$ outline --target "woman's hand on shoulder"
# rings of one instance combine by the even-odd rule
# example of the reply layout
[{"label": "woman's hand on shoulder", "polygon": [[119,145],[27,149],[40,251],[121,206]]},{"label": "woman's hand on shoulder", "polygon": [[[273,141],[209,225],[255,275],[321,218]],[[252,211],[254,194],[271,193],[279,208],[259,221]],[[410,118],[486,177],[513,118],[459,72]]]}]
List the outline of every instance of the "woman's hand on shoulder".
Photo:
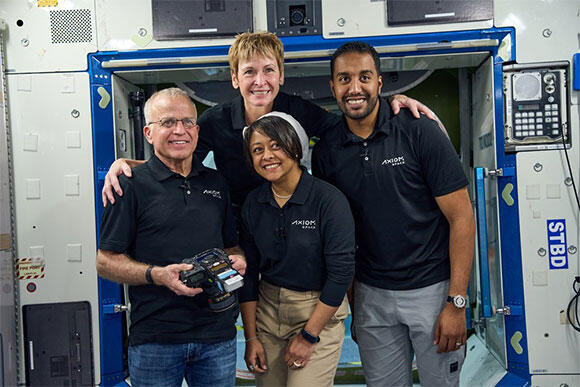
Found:
[{"label": "woman's hand on shoulder", "polygon": [[434,113],[426,106],[417,100],[414,99],[401,94],[395,94],[390,98],[390,102],[392,110],[395,115],[399,113],[400,108],[408,108],[411,112],[415,118],[420,118],[420,113],[424,114],[431,119],[435,119]]}]

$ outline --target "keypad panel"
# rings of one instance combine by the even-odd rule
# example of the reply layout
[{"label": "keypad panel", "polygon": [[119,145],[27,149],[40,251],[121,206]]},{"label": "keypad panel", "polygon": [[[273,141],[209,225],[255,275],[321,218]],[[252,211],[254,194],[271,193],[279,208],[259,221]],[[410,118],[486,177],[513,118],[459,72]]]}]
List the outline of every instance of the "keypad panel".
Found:
[{"label": "keypad panel", "polygon": [[510,72],[507,68],[504,74],[504,86],[505,108],[504,112],[506,150],[513,151],[539,149],[556,149],[562,146],[562,136],[569,144],[569,135],[567,131],[567,104],[566,81],[566,70],[557,68],[524,68],[519,71]]}]

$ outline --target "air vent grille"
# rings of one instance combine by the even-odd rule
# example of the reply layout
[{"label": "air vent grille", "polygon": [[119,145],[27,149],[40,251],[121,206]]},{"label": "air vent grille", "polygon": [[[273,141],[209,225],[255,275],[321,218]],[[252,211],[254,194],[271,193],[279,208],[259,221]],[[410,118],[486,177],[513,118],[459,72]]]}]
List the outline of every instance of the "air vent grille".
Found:
[{"label": "air vent grille", "polygon": [[71,10],[54,10],[50,11],[51,36],[53,44],[92,42],[92,34],[91,11],[88,9],[73,9]]}]

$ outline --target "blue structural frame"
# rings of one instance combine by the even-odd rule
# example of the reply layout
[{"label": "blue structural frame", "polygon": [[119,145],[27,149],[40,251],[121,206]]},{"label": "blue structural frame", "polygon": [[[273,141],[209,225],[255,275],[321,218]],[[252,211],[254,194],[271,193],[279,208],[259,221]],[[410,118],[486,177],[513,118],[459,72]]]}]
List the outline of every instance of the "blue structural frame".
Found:
[{"label": "blue structural frame", "polygon": [[573,89],[576,90],[580,90],[580,53],[577,53],[573,55],[572,64]]},{"label": "blue structural frame", "polygon": [[[102,99],[101,94],[103,89],[112,97],[111,74],[103,71],[95,71],[94,59],[89,57],[90,90],[92,114],[93,142],[94,174],[95,182],[96,226],[98,236],[103,209],[100,193],[103,187],[104,179],[108,168],[115,158],[115,148],[113,131],[114,125],[113,120],[114,114],[111,100],[104,108],[99,105]],[[124,371],[122,326],[123,322],[123,317],[121,313],[106,313],[108,306],[122,303],[122,286],[99,277],[98,281],[99,301],[99,318],[101,373],[101,384],[109,386],[123,383],[125,375]]]},{"label": "blue structural frame", "polygon": [[[504,303],[512,308],[512,315],[505,317],[507,349],[507,374],[500,384],[525,385],[530,383],[525,318],[523,311],[524,302],[516,179],[515,172],[498,178],[498,193],[509,184],[513,185],[512,195],[515,201],[512,205],[499,201],[500,239],[511,243],[501,243]],[[103,95],[112,97],[111,76],[117,70],[138,70],[142,68],[102,68],[102,62],[112,60],[227,55],[229,46],[220,46],[146,50],[126,52],[100,52],[89,55],[88,60],[91,90],[96,214],[96,227],[99,231],[103,208],[100,194],[106,172],[113,161],[115,152],[114,140],[112,99],[105,105]],[[100,319],[101,385],[114,385],[123,383],[124,371],[123,367],[122,314],[113,312],[113,305],[122,303],[122,287],[99,277],[99,315]],[[503,126],[502,59],[497,55],[498,47],[478,47],[462,49],[429,50],[381,55],[391,57],[469,52],[489,52],[494,59],[496,150],[498,168],[515,171],[515,155],[504,153]],[[511,28],[490,28],[492,29],[421,34],[368,37],[356,39],[377,46],[432,43],[482,39],[497,39],[501,42],[506,35],[512,35],[511,42],[515,42],[515,31]],[[321,36],[281,37],[286,52],[321,50],[334,50],[342,44],[353,39],[325,39]],[[147,66],[147,70],[156,69],[189,68],[201,66],[167,65]],[[517,347],[509,343],[520,336]],[[515,61],[515,47],[511,46],[513,57],[508,60]],[[305,59],[297,61],[311,61],[317,59]]]},{"label": "blue structural frame", "polygon": [[513,314],[505,316],[505,332],[508,373],[502,382],[514,386],[515,378],[523,379],[525,385],[531,384],[531,377],[529,371],[529,361],[527,343],[527,334],[525,320],[523,278],[519,217],[519,209],[517,189],[516,162],[515,153],[507,154],[504,147],[503,90],[503,69],[501,60],[497,55],[494,59],[494,91],[497,169],[502,168],[506,173],[502,176],[498,176],[497,183],[498,195],[511,183],[513,203],[509,204],[503,200],[499,200],[500,230],[500,237],[502,241],[509,241],[509,243],[501,243],[503,294],[504,305],[510,306]]}]

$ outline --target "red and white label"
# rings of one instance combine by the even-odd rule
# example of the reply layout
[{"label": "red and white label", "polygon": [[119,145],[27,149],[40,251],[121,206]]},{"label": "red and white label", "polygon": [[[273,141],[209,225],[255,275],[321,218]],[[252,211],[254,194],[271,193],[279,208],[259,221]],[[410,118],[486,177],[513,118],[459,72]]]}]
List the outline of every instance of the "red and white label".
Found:
[{"label": "red and white label", "polygon": [[44,278],[45,276],[45,264],[43,258],[21,258],[17,260],[17,275],[19,280],[24,280]]}]

